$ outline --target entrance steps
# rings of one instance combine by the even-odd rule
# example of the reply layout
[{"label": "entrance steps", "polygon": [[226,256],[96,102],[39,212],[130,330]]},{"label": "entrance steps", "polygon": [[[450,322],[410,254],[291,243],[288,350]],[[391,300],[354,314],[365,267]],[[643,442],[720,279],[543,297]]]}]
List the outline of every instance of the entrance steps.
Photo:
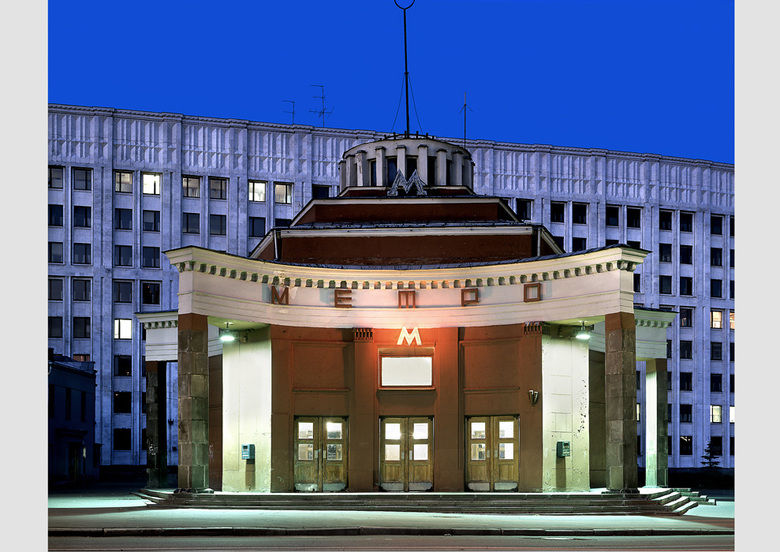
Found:
[{"label": "entrance steps", "polygon": [[411,492],[403,493],[381,492],[298,493],[217,492],[211,493],[175,493],[171,490],[142,489],[135,494],[160,506],[194,508],[291,510],[339,510],[417,512],[537,515],[640,515],[681,514],[698,504],[672,489],[643,490],[640,494],[620,493],[606,493],[601,491],[562,493],[527,493]]},{"label": "entrance steps", "polygon": [[704,495],[697,491],[694,491],[690,488],[674,488],[673,490],[680,493],[682,495],[687,497],[691,500],[701,505],[716,505],[717,501]]}]

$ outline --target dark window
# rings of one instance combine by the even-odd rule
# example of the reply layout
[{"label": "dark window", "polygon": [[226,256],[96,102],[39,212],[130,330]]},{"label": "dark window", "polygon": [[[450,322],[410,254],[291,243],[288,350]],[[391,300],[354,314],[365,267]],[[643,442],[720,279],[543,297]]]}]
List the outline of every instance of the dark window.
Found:
[{"label": "dark window", "polygon": [[582,251],[587,249],[587,239],[582,237],[573,237],[572,240],[572,251]]},{"label": "dark window", "polygon": [[62,242],[48,242],[48,263],[63,263],[63,246]]},{"label": "dark window", "polygon": [[659,278],[659,292],[662,294],[672,294],[672,277],[667,275],[660,275]]},{"label": "dark window", "polygon": [[63,326],[62,321],[62,317],[58,316],[48,316],[48,338],[62,338],[62,330]]},{"label": "dark window", "polygon": [[132,246],[124,245],[114,245],[114,266],[132,266]]},{"label": "dark window", "polygon": [[692,264],[692,253],[693,247],[689,245],[680,245],[680,264]]},{"label": "dark window", "polygon": [[[673,355],[672,356],[672,351],[673,347],[672,340],[667,340],[667,359],[671,359]],[[669,381],[671,381],[670,378]]]},{"label": "dark window", "polygon": [[182,176],[182,193],[183,197],[188,198],[200,198],[200,178],[192,176]]},{"label": "dark window", "polygon": [[330,194],[330,187],[325,185],[312,185],[312,198],[317,199],[328,198]]},{"label": "dark window", "polygon": [[722,279],[710,279],[710,296],[714,298],[722,298]]},{"label": "dark window", "polygon": [[633,208],[629,207],[627,210],[627,214],[626,219],[627,227],[632,228],[641,228],[641,208]]},{"label": "dark window", "polygon": [[160,249],[157,247],[148,247],[144,246],[142,252],[142,267],[147,268],[160,268]]},{"label": "dark window", "polygon": [[72,402],[72,388],[65,388],[65,420],[71,420]]},{"label": "dark window", "polygon": [[672,262],[672,245],[667,243],[659,243],[659,262]]},{"label": "dark window", "polygon": [[[281,204],[288,204],[292,203],[292,199],[293,187],[292,183],[274,183],[274,202]],[[390,181],[392,184],[392,179]]]},{"label": "dark window", "polygon": [[[141,407],[141,412],[142,414],[146,414],[146,391],[142,392]],[[146,428],[144,428],[143,431],[143,435],[142,444],[143,442],[144,444],[146,435],[145,437]]]},{"label": "dark window", "polygon": [[200,231],[199,226],[199,213],[186,213],[182,213],[182,231],[185,233],[199,234]]},{"label": "dark window", "polygon": [[117,414],[124,413],[130,413],[132,404],[132,392],[114,392],[113,409],[113,413]]},{"label": "dark window", "polygon": [[142,294],[142,304],[159,305],[160,303],[160,292],[161,286],[160,282],[141,282]]},{"label": "dark window", "polygon": [[730,374],[729,379],[729,389],[732,394],[735,390],[735,379],[734,374]]},{"label": "dark window", "polygon": [[681,307],[679,313],[680,327],[693,327],[694,309],[686,307]]},{"label": "dark window", "polygon": [[113,446],[114,450],[131,450],[131,428],[115,428],[113,431]]},{"label": "dark window", "polygon": [[680,340],[680,359],[692,359],[692,341],[688,340]]},{"label": "dark window", "polygon": [[673,212],[669,211],[661,210],[659,213],[659,230],[672,230],[672,224]]},{"label": "dark window", "polygon": [[692,372],[680,372],[680,391],[692,391]]},{"label": "dark window", "polygon": [[572,216],[574,224],[587,224],[587,204],[578,203],[574,203],[572,207]]},{"label": "dark window", "polygon": [[710,392],[722,392],[722,374],[710,374]]},{"label": "dark window", "polygon": [[413,173],[413,172],[417,170],[417,158],[413,156],[406,156],[406,169],[405,174],[409,179]]},{"label": "dark window", "polygon": [[730,280],[729,287],[729,297],[732,299],[736,298],[735,297],[735,287],[734,280]]},{"label": "dark window", "polygon": [[710,441],[710,454],[717,456],[722,456],[722,436],[711,436]]},{"label": "dark window", "polygon": [[607,205],[606,208],[606,226],[619,226],[619,222],[620,206],[611,206]]},{"label": "dark window", "polygon": [[723,217],[719,215],[711,215],[711,226],[710,230],[712,235],[722,235],[722,221]]},{"label": "dark window", "polygon": [[710,262],[711,266],[722,266],[722,255],[723,251],[722,248],[711,248]]},{"label": "dark window", "polygon": [[115,192],[126,193],[132,193],[132,181],[133,173],[125,171],[114,171],[115,181]]},{"label": "dark window", "polygon": [[[735,358],[735,346],[734,342],[730,342],[729,345],[729,353],[730,361],[733,362]],[[733,388],[732,386],[732,390],[733,392]]]},{"label": "dark window", "polygon": [[711,360],[718,361],[722,360],[722,342],[711,342],[710,345],[711,356]]},{"label": "dark window", "polygon": [[669,312],[674,312],[674,307],[670,305],[659,305],[659,310]]},{"label": "dark window", "polygon": [[91,245],[86,243],[74,243],[73,250],[73,264],[91,264]]},{"label": "dark window", "polygon": [[83,421],[82,422],[86,421],[86,392],[81,390],[80,395],[80,421]]},{"label": "dark window", "polygon": [[73,180],[72,186],[74,190],[91,190],[91,169],[73,168],[72,172],[72,176]]},{"label": "dark window", "polygon": [[642,444],[641,435],[637,435],[637,454],[638,456],[642,456]]},{"label": "dark window", "polygon": [[641,274],[637,273],[633,273],[633,291],[636,293],[641,293]]},{"label": "dark window", "polygon": [[532,214],[533,200],[525,199],[517,199],[517,213],[518,217],[522,220],[531,220]]},{"label": "dark window", "polygon": [[63,189],[63,168],[50,166],[48,169],[48,188],[57,189]]},{"label": "dark window", "polygon": [[59,301],[63,301],[63,280],[60,278],[48,278],[48,300]]},{"label": "dark window", "polygon": [[626,243],[629,247],[637,249],[641,249],[641,243],[638,241],[632,240],[628,240]]},{"label": "dark window", "polygon": [[261,237],[265,235],[265,218],[261,217],[253,217],[249,217],[248,231],[249,237]]},{"label": "dark window", "polygon": [[132,303],[132,297],[133,281],[121,281],[115,280],[113,283],[113,301],[117,303]]},{"label": "dark window", "polygon": [[[669,403],[667,403],[667,407],[666,420],[668,422],[672,422],[673,410],[673,405]],[[671,381],[668,377],[666,381]],[[671,387],[669,387],[669,390],[671,390]]]},{"label": "dark window", "polygon": [[564,250],[564,238],[561,236],[552,236],[553,240],[558,246],[561,250]]},{"label": "dark window", "polygon": [[289,227],[291,223],[291,219],[276,218],[275,220],[275,224],[276,228]]},{"label": "dark window", "polygon": [[730,455],[733,456],[735,451],[734,450],[734,438],[732,435],[730,438]]},{"label": "dark window", "polygon": [[114,217],[114,228],[118,230],[132,230],[132,209],[115,208]]},{"label": "dark window", "polygon": [[87,279],[73,279],[72,284],[73,301],[91,301],[91,280]]},{"label": "dark window", "polygon": [[729,264],[730,268],[734,268],[735,266],[735,253],[734,249],[730,249],[729,256]]},{"label": "dark window", "polygon": [[735,233],[735,220],[733,216],[731,216],[730,219],[730,236],[733,237],[734,237]]},{"label": "dark window", "polygon": [[210,235],[226,235],[226,215],[212,214],[209,217],[209,223]]},{"label": "dark window", "polygon": [[227,199],[227,192],[228,180],[225,178],[209,177],[209,195],[210,199]]},{"label": "dark window", "polygon": [[551,202],[551,222],[563,223],[565,220],[565,208],[566,204],[559,202]]},{"label": "dark window", "polygon": [[680,277],[680,295],[691,296],[693,295],[693,284],[692,277]]},{"label": "dark window", "polygon": [[693,213],[689,212],[680,212],[680,232],[692,232],[693,224]]},{"label": "dark window", "polygon": [[680,404],[680,423],[692,423],[692,404]]},{"label": "dark window", "polygon": [[48,207],[48,225],[58,227],[63,226],[63,205],[50,204]]},{"label": "dark window", "polygon": [[114,355],[114,376],[123,377],[128,377],[132,375],[132,357],[129,355]]},{"label": "dark window", "polygon": [[619,240],[613,239],[606,239],[605,242],[605,246],[616,245],[619,243]]},{"label": "dark window", "polygon": [[[387,183],[392,184],[396,176],[397,170],[397,157],[386,157],[386,163],[388,176]],[[349,186],[353,184],[348,182],[347,185]]]},{"label": "dark window", "polygon": [[693,441],[691,436],[680,436],[680,455],[685,456],[692,455],[693,448],[692,445]]},{"label": "dark window", "polygon": [[149,210],[143,210],[143,230],[153,232],[159,232],[160,228],[160,215],[159,211]]},{"label": "dark window", "polygon": [[264,202],[266,193],[266,181],[256,181],[250,180],[248,183],[249,201],[256,202]]},{"label": "dark window", "polygon": [[90,338],[90,317],[73,317],[73,334],[74,338]]},{"label": "dark window", "polygon": [[667,453],[670,457],[672,454],[672,446],[673,438],[671,435],[667,435]]}]

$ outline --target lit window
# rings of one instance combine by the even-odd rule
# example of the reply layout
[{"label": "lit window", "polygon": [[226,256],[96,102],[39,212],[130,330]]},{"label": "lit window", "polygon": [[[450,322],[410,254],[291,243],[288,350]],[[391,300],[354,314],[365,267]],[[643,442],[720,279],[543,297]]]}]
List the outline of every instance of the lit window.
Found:
[{"label": "lit window", "polygon": [[637,422],[641,421],[641,403],[636,403],[636,420]]},{"label": "lit window", "polygon": [[729,312],[729,328],[732,330],[736,329],[735,328],[735,314],[733,310]]},{"label": "lit window", "polygon": [[266,195],[266,188],[267,182],[261,181],[250,180],[248,183],[248,193],[250,202],[264,202]]},{"label": "lit window", "polygon": [[723,310],[712,309],[711,312],[711,328],[716,329],[720,329],[724,326],[722,324]]},{"label": "lit window", "polygon": [[710,423],[722,423],[722,405],[710,405]]},{"label": "lit window", "polygon": [[114,319],[114,339],[128,340],[132,338],[132,319]]},{"label": "lit window", "polygon": [[160,195],[161,183],[161,175],[153,173],[142,173],[142,188],[143,194],[150,195]]},{"label": "lit window", "polygon": [[274,183],[274,201],[279,204],[292,204],[292,193],[293,185],[290,183]]},{"label": "lit window", "polygon": [[50,166],[48,169],[48,188],[57,189],[63,189],[63,167],[54,167]]},{"label": "lit window", "polygon": [[731,423],[735,423],[735,405],[734,407],[733,405],[729,407],[729,422]]},{"label": "lit window", "polygon": [[73,183],[72,181],[72,186],[74,190],[91,190],[91,179],[92,173],[91,169],[73,168],[72,173]]},{"label": "lit window", "polygon": [[132,193],[132,179],[133,173],[126,171],[115,171],[115,192],[124,193]]},{"label": "lit window", "polygon": [[182,193],[183,197],[188,198],[200,198],[200,178],[192,176],[182,176]]},{"label": "lit window", "polygon": [[417,357],[382,357],[381,362],[381,386],[393,387],[422,386],[432,386],[432,357],[428,356],[419,356]]},{"label": "lit window", "polygon": [[227,199],[227,193],[228,179],[225,178],[209,177],[209,199]]}]

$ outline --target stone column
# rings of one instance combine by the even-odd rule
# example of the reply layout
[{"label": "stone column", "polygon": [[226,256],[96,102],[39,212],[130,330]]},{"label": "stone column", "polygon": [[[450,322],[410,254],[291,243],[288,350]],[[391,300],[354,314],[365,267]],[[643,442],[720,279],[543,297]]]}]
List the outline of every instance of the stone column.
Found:
[{"label": "stone column", "polygon": [[166,361],[146,361],[146,434],[147,466],[147,487],[152,488],[162,488],[167,487],[167,433],[166,422],[167,418],[166,405]]},{"label": "stone column", "polygon": [[356,170],[355,155],[349,155],[345,157],[346,167],[346,186],[349,187],[357,185]]},{"label": "stone column", "polygon": [[[411,176],[407,174],[406,165],[406,147],[402,145],[396,145],[396,159],[397,171],[402,173],[407,180]],[[388,184],[392,185],[392,181]]]},{"label": "stone column", "polygon": [[606,450],[607,490],[617,492],[637,492],[638,483],[637,462],[636,399],[635,352],[636,332],[633,313],[620,312],[606,315],[605,320],[605,391],[607,434]]},{"label": "stone column", "polygon": [[462,166],[463,160],[463,155],[459,152],[455,152],[453,155],[451,174],[451,180],[453,186],[463,186],[463,177],[462,179],[463,170]]},{"label": "stone column", "polygon": [[473,180],[474,162],[469,158],[464,159],[465,168],[463,185],[468,188],[473,190]]},{"label": "stone column", "polygon": [[345,190],[348,186],[346,178],[346,163],[343,159],[338,162],[339,186],[339,191]]},{"label": "stone column", "polygon": [[664,487],[668,485],[667,419],[667,359],[647,359],[646,364],[646,457],[646,487]]},{"label": "stone column", "polygon": [[385,155],[385,148],[381,146],[377,146],[375,152],[376,150],[376,185],[380,187],[388,186],[393,183],[386,183],[386,173],[387,171]]},{"label": "stone column", "polygon": [[209,399],[208,341],[207,317],[202,314],[179,314],[178,321],[178,456],[179,460],[178,475],[178,487],[193,492],[206,490],[208,486],[209,445],[208,439]]},{"label": "stone column", "polygon": [[443,186],[447,185],[446,177],[447,171],[447,167],[446,150],[442,149],[438,149],[436,153],[436,186]]},{"label": "stone column", "polygon": [[590,448],[589,452],[590,470],[590,487],[595,488],[606,487],[606,431],[605,408],[605,353],[597,351],[589,350],[589,434]]},{"label": "stone column", "polygon": [[368,173],[368,168],[367,163],[366,152],[360,149],[356,154],[357,186],[370,186],[370,177]]},{"label": "stone column", "polygon": [[431,184],[428,179],[428,145],[419,145],[417,151],[417,171],[418,175],[423,182],[427,185]]}]

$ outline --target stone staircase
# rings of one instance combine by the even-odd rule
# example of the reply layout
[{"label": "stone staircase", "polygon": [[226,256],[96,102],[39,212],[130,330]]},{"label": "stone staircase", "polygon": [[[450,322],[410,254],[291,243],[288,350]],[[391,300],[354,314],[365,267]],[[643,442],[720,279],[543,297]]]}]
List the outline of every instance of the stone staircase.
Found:
[{"label": "stone staircase", "polygon": [[679,493],[683,496],[687,497],[692,501],[696,502],[700,505],[716,505],[717,501],[704,495],[697,491],[694,491],[690,488],[674,488],[673,490]]},{"label": "stone staircase", "polygon": [[403,512],[467,513],[535,515],[637,515],[682,514],[699,504],[672,488],[636,494],[589,492],[573,493],[471,493],[419,492],[397,493],[388,492],[352,493],[256,493],[250,492],[178,493],[168,490],[142,489],[135,494],[160,506],[169,507],[238,509],[297,510],[345,510]]}]

